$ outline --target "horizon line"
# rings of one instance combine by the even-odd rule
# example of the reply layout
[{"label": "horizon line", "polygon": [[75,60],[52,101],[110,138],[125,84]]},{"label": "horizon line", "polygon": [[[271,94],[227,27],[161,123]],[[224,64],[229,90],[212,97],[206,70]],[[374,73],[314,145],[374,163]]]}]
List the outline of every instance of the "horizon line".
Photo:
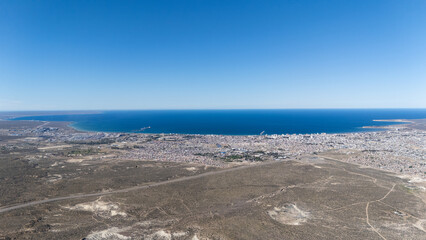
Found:
[{"label": "horizon line", "polygon": [[426,107],[398,107],[394,108],[390,107],[371,107],[367,108],[357,107],[352,108],[179,108],[173,109],[167,108],[163,108],[129,109],[83,109],[61,110],[0,110],[0,112],[85,112],[108,111],[181,111],[202,110],[393,110],[391,109],[397,110],[397,109],[426,110]]}]

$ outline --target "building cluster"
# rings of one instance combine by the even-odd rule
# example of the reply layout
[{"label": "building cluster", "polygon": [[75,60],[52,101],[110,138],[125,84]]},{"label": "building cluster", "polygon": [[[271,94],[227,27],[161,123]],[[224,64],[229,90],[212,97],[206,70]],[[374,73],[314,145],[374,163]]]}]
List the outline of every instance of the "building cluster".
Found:
[{"label": "building cluster", "polygon": [[88,132],[79,132],[66,128],[38,127],[31,129],[1,129],[0,135],[38,137],[49,143],[99,144],[103,148],[111,148],[121,152],[115,157],[132,159],[179,162],[194,162],[208,165],[223,166],[232,162],[245,162],[250,161],[254,162],[272,160],[280,160],[312,154],[326,153],[341,154],[339,160],[405,174],[413,174],[424,178],[426,174],[426,131],[404,128],[395,128],[384,131],[378,131],[338,134],[298,134],[243,136],[209,135],[152,134],[120,133]]}]

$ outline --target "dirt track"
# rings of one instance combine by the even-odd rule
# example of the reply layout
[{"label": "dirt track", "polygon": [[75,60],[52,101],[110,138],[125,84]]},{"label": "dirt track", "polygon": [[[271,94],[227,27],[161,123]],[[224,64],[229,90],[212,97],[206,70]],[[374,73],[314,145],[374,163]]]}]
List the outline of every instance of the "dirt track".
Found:
[{"label": "dirt track", "polygon": [[109,195],[117,193],[124,193],[126,192],[140,190],[162,185],[179,182],[190,180],[223,173],[228,172],[240,170],[248,168],[255,167],[272,164],[277,162],[267,162],[264,163],[233,168],[230,168],[222,170],[208,172],[197,175],[164,181],[145,185],[133,187],[117,190],[105,192],[94,193],[73,195],[61,197],[52,198],[48,199],[35,201],[17,205],[12,206],[8,206],[0,208],[0,213],[2,213],[17,209],[23,208],[35,205],[59,201],[72,199],[76,199],[90,197]]}]

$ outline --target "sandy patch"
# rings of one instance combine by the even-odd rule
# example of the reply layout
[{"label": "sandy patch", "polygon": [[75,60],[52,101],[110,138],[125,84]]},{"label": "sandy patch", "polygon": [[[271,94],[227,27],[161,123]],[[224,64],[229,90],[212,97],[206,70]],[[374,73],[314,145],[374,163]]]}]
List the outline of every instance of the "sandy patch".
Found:
[{"label": "sandy patch", "polygon": [[33,141],[37,141],[41,139],[42,138],[36,137],[28,137],[24,138],[24,140]]},{"label": "sandy patch", "polygon": [[[181,239],[188,236],[189,233],[187,232],[176,232],[170,233],[163,230],[160,230],[148,236],[147,239],[152,240],[167,240],[176,239]],[[186,238],[184,239],[189,239],[187,238]]]},{"label": "sandy patch", "polygon": [[415,227],[424,232],[426,232],[425,227],[424,227],[426,224],[426,219],[420,219],[414,224],[413,224]]},{"label": "sandy patch", "polygon": [[71,163],[80,163],[84,161],[85,160],[87,159],[68,159],[70,160],[66,160],[66,162]]},{"label": "sandy patch", "polygon": [[114,154],[108,154],[106,155],[100,156],[101,159],[109,158],[113,158],[117,156]]},{"label": "sandy patch", "polygon": [[172,236],[175,238],[180,238],[188,235],[188,233],[186,232],[176,232],[172,233]]},{"label": "sandy patch", "polygon": [[62,179],[62,175],[58,174],[52,174],[54,175],[49,175],[49,179],[46,181],[52,183],[58,181]]},{"label": "sandy patch", "polygon": [[162,230],[158,231],[152,234],[147,237],[148,240],[171,240],[172,236],[172,234],[164,231],[165,230]]},{"label": "sandy patch", "polygon": [[411,176],[409,182],[412,183],[421,183],[426,182],[426,179],[418,176]]},{"label": "sandy patch", "polygon": [[192,239],[190,240],[198,240],[200,239],[196,236],[198,235],[194,235]]},{"label": "sandy patch", "polygon": [[301,210],[296,205],[292,204],[288,204],[281,207],[276,207],[272,210],[268,211],[268,215],[274,220],[283,224],[290,225],[299,225],[302,223],[306,222],[309,217],[309,213]]},{"label": "sandy patch", "polygon": [[125,212],[121,211],[118,205],[110,202],[105,202],[97,200],[97,201],[85,203],[78,204],[74,206],[70,207],[64,207],[71,210],[82,211],[87,211],[92,212],[100,216],[105,217],[110,217],[119,216],[126,217],[127,215]]},{"label": "sandy patch", "polygon": [[121,240],[132,239],[119,233],[122,231],[125,231],[125,229],[121,229],[114,227],[107,229],[102,231],[94,232],[88,235],[85,239],[88,240]]},{"label": "sandy patch", "polygon": [[426,192],[426,179],[418,176],[404,175],[398,175],[400,178],[408,180],[408,182],[412,184],[411,186],[405,186],[412,189],[416,189],[422,192]]},{"label": "sandy patch", "polygon": [[55,146],[50,146],[37,148],[40,150],[56,149],[67,148],[72,147],[72,145],[59,145]]}]

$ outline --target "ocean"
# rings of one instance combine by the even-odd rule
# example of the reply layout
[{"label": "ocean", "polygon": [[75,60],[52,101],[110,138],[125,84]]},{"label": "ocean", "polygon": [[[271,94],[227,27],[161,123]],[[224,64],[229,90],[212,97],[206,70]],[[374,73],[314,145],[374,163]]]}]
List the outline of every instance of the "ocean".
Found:
[{"label": "ocean", "polygon": [[116,111],[105,111],[94,114],[76,114],[56,115],[34,116],[15,118],[15,120],[69,121],[74,128],[85,131],[124,132],[163,133],[194,134],[248,135],[269,134],[296,134],[319,133],[339,133],[372,131],[377,129],[361,128],[365,126],[383,126],[397,123],[381,122],[374,122],[375,119],[415,119],[426,118],[426,109],[290,109],[280,110],[275,110],[148,110]]}]

